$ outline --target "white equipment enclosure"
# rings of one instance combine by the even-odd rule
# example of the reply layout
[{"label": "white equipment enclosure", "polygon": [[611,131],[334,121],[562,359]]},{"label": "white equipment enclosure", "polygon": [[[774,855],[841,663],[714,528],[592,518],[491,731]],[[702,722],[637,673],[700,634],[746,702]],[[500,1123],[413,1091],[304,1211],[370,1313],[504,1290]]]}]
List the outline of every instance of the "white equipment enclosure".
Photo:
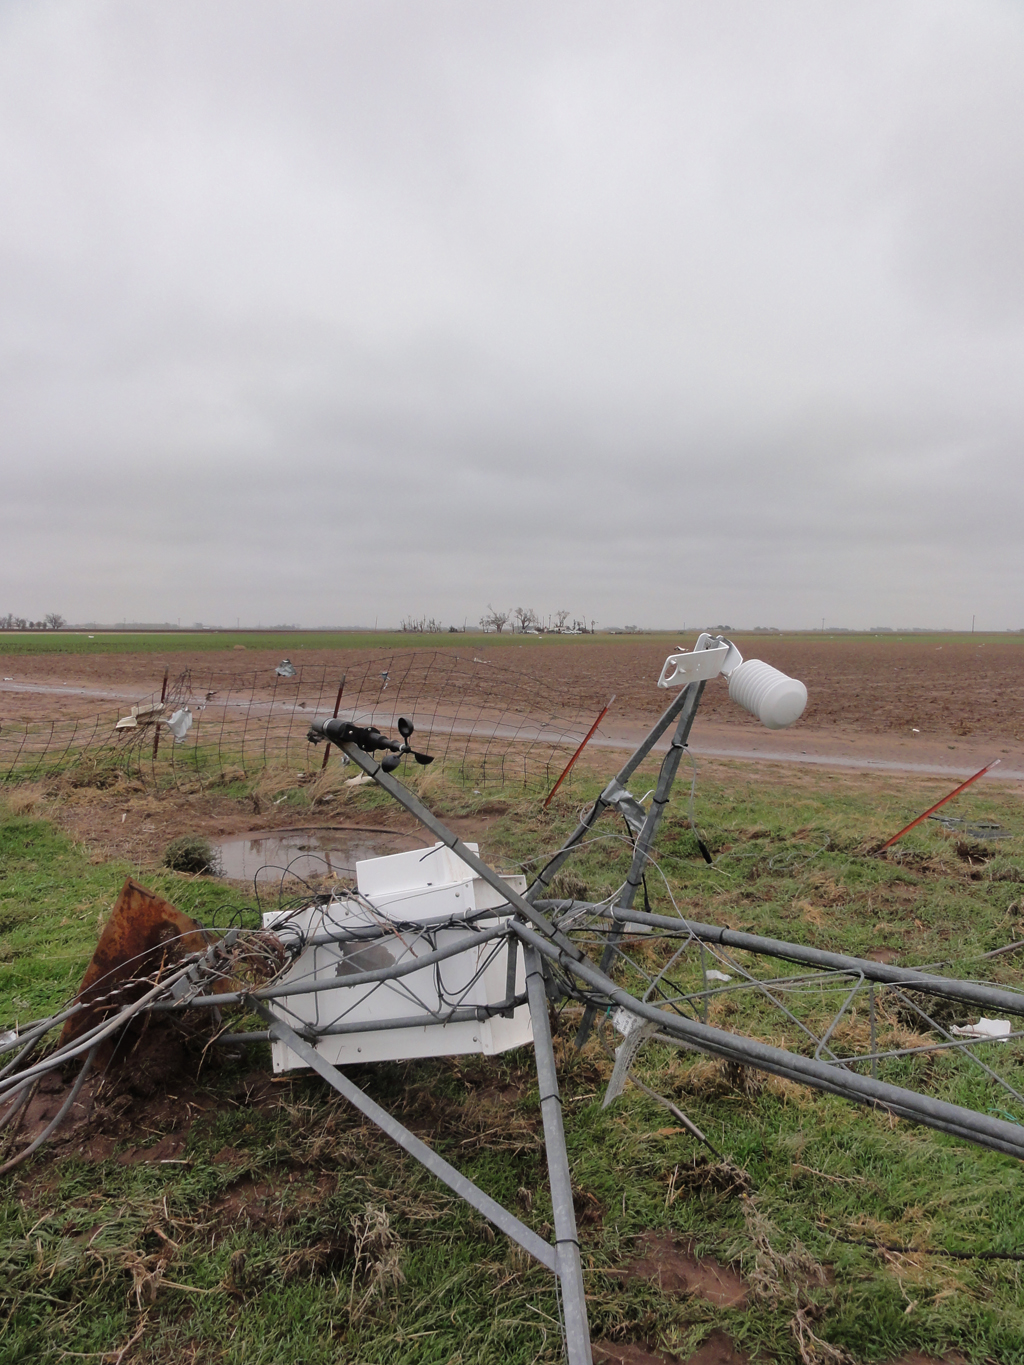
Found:
[{"label": "white equipment enclosure", "polygon": [[[310,990],[278,1001],[299,1031],[313,1030],[317,1052],[334,1065],[473,1053],[491,1055],[532,1042],[533,1032],[525,994],[525,970],[515,937],[507,932],[508,902],[440,842],[432,847],[356,862],[358,895],[264,915],[262,923],[290,947],[297,941],[303,948],[279,981],[282,986]],[[309,1066],[282,1042],[272,1043],[274,1073]],[[511,875],[503,880],[520,895],[526,890],[525,876]],[[396,966],[409,973],[359,984],[358,978],[393,972]],[[431,960],[417,969],[414,964],[420,957]]]}]

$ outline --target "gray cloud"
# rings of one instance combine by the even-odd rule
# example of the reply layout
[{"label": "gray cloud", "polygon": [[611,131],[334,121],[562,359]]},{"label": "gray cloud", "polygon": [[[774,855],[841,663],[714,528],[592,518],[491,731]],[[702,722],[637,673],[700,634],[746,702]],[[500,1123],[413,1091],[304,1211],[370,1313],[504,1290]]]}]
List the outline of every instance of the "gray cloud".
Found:
[{"label": "gray cloud", "polygon": [[0,13],[0,419],[5,491],[0,507],[0,609],[88,618],[353,623],[424,613],[473,622],[488,601],[568,608],[607,623],[935,624],[1023,625],[1020,450],[1024,427],[1024,16],[1010,3],[742,4],[355,4],[351,3],[140,4],[9,3]]}]

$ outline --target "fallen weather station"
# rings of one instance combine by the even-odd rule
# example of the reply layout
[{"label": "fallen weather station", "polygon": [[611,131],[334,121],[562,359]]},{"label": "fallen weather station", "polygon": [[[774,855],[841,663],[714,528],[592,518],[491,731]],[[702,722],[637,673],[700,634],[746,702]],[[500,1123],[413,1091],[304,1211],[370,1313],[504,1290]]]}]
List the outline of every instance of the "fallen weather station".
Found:
[{"label": "fallen weather station", "polygon": [[[898,1135],[929,1129],[1001,1157],[1024,1158],[1020,1065],[1024,990],[1005,973],[1019,940],[979,956],[967,973],[946,962],[900,966],[895,952],[850,953],[760,932],[741,922],[749,891],[698,814],[697,768],[690,740],[706,689],[719,689],[770,732],[789,729],[806,711],[808,688],[767,663],[743,657],[733,640],[708,634],[666,658],[657,681],[669,704],[628,750],[596,721],[491,661],[426,651],[359,659],[336,687],[309,679],[287,658],[260,680],[213,687],[187,672],[107,727],[38,731],[9,762],[7,777],[65,779],[104,753],[116,781],[201,791],[277,759],[323,801],[366,794],[417,822],[421,839],[321,878],[305,885],[282,868],[280,901],[252,921],[204,922],[128,878],[77,992],[43,1017],[8,1019],[0,1036],[0,1123],[6,1136],[0,1174],[27,1169],[72,1120],[85,1124],[105,1085],[150,1050],[159,1074],[159,1039],[186,1036],[206,1067],[267,1058],[273,1078],[311,1073],[552,1277],[556,1310],[543,1349],[576,1365],[598,1360],[668,1360],[668,1356],[613,1354],[630,1329],[607,1326],[596,1354],[591,1345],[592,1260],[570,1146],[575,1112],[564,1112],[560,1073],[585,1053],[606,1057],[591,1122],[649,1103],[672,1121],[659,1132],[687,1145],[666,1185],[665,1212],[686,1186],[741,1201],[756,1254],[750,1284],[774,1307],[770,1278],[793,1283],[790,1350],[805,1363],[856,1358],[827,1339],[815,1290],[826,1272],[803,1251],[778,1252],[753,1198],[752,1178],[733,1152],[729,1121],[695,1120],[682,1087],[659,1091],[644,1056],[710,1059],[750,1109],[765,1078],[861,1105]],[[429,1142],[371,1093],[373,1066],[531,1054],[540,1119],[538,1157],[551,1219],[532,1219],[533,1190],[503,1199],[438,1150],[445,1146],[444,1105]],[[501,871],[432,807],[430,773],[434,765],[474,796],[514,782],[536,794],[534,813],[616,749],[622,759],[552,850],[540,841],[516,872]],[[894,846],[929,819],[955,837],[960,863],[985,862],[976,840],[1003,832],[993,820],[962,828],[938,811],[993,767],[989,763],[886,840],[847,853],[858,877],[903,856]],[[660,842],[680,771],[691,857],[687,896],[704,876],[722,913],[708,923],[691,913]],[[595,897],[572,869],[607,846],[625,860],[616,884]],[[815,849],[795,843],[765,859],[767,873],[804,867],[830,846],[830,835]],[[841,1232],[835,1238],[913,1260],[925,1247],[886,1241],[877,1226],[863,1226],[861,1240]],[[160,1275],[143,1258],[133,1274],[138,1309],[155,1300]],[[369,1207],[356,1229],[348,1306],[371,1240]],[[378,1208],[378,1266],[386,1264],[385,1206]],[[619,1170],[613,1182],[625,1216],[631,1177]],[[751,1287],[741,1280],[735,1296],[710,1300],[738,1311]],[[824,1173],[840,1189],[865,1177]],[[215,850],[194,871],[214,871]]]}]

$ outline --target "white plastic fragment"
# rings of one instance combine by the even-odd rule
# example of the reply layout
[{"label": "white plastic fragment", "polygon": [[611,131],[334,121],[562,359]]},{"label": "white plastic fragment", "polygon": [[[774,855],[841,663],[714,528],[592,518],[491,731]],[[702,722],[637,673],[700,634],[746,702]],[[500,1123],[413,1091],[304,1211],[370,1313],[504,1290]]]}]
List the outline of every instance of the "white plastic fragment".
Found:
[{"label": "white plastic fragment", "polygon": [[182,742],[193,724],[193,717],[191,711],[186,707],[175,711],[165,723],[173,734],[177,742]]},{"label": "white plastic fragment", "polygon": [[644,1024],[644,1020],[635,1014],[619,1006],[612,1014],[611,1019],[612,1024],[616,1031],[625,1037],[627,1037]]},{"label": "white plastic fragment", "polygon": [[114,728],[118,730],[130,729],[156,721],[160,712],[164,709],[164,705],[161,701],[153,703],[133,705],[129,715],[118,720]]},{"label": "white plastic fragment", "polygon": [[999,1039],[1006,1040],[1011,1031],[1010,1021],[990,1019],[982,1016],[976,1024],[970,1024],[964,1027],[952,1026],[950,1030],[953,1034],[961,1037]]},{"label": "white plastic fragment", "polygon": [[705,972],[707,980],[712,981],[728,982],[734,979],[730,975],[715,969],[711,969]]}]

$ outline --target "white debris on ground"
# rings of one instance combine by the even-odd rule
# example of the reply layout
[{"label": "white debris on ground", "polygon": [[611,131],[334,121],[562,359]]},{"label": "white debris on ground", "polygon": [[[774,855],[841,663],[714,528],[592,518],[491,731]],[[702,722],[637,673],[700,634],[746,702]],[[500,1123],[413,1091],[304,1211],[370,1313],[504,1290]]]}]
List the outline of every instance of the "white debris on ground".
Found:
[{"label": "white debris on ground", "polygon": [[964,1026],[952,1026],[950,1030],[952,1034],[962,1037],[970,1038],[1007,1039],[1011,1031],[1011,1026],[1009,1020],[994,1020],[982,1016],[976,1024]]}]

